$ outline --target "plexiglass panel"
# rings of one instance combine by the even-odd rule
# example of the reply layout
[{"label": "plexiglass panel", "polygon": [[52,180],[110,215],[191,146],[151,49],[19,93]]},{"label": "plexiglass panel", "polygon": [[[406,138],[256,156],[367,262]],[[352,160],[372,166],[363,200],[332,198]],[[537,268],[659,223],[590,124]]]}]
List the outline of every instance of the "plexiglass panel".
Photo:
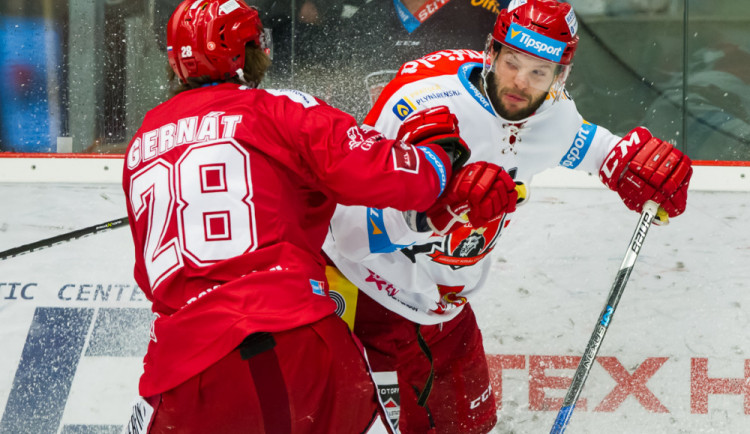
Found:
[{"label": "plexiglass panel", "polygon": [[[580,42],[567,87],[585,118],[622,135],[639,124],[649,127],[655,135],[671,141],[697,160],[750,160],[750,10],[743,0],[704,2],[696,0],[570,0],[578,14]],[[121,153],[147,110],[168,98],[165,26],[179,0],[4,0],[0,6],[0,102],[0,152],[76,152]],[[373,100],[402,63],[441,49],[468,49],[482,51],[500,8],[507,6],[507,0],[451,0],[443,3],[420,0],[291,0],[287,1],[257,0],[248,2],[260,8],[264,23],[273,36],[273,65],[262,86],[268,88],[294,88],[307,91],[363,120]],[[440,3],[451,13],[435,13],[430,5]],[[417,12],[399,15],[399,8]]]}]

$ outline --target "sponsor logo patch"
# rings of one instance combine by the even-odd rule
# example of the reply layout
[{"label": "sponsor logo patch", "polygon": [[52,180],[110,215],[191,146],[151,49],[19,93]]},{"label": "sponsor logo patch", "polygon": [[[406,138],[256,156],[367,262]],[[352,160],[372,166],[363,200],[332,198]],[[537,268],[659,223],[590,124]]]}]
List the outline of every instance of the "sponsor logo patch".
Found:
[{"label": "sponsor logo patch", "polygon": [[490,396],[492,391],[492,387],[491,384],[482,392],[481,396],[477,397],[477,398],[472,400],[470,405],[470,409],[475,409],[488,400]]},{"label": "sponsor logo patch", "polygon": [[569,28],[570,32],[572,36],[575,36],[577,32],[578,26],[577,20],[574,11],[571,9],[567,15],[566,18],[566,22]]},{"label": "sponsor logo patch", "polygon": [[439,177],[440,185],[440,194],[442,194],[447,184],[447,172],[445,167],[440,159],[433,151],[426,147],[419,147],[419,149],[423,151],[426,157],[427,161],[431,163],[433,167],[436,171]]},{"label": "sponsor logo patch", "polygon": [[312,107],[318,105],[318,102],[310,95],[306,93],[296,90],[292,89],[269,89],[265,91],[276,96],[285,96],[293,101],[298,103],[302,105],[306,108]]},{"label": "sponsor logo patch", "polygon": [[312,291],[313,293],[317,295],[326,296],[325,287],[325,282],[313,280],[314,279],[310,279],[309,281],[311,285]]},{"label": "sponsor logo patch", "polygon": [[419,168],[419,158],[417,148],[408,144],[402,142],[392,148],[392,152],[393,164],[395,169],[413,173],[417,173]]},{"label": "sponsor logo patch", "polygon": [[587,153],[593,141],[593,138],[596,132],[597,126],[584,120],[574,139],[573,143],[559,164],[564,167],[571,169],[576,169]]},{"label": "sponsor logo patch", "polygon": [[392,297],[396,295],[399,291],[399,290],[380,276],[368,269],[369,276],[365,278],[365,282],[374,283],[379,291],[385,291],[388,295]]},{"label": "sponsor logo patch", "polygon": [[415,111],[415,106],[408,98],[403,98],[394,105],[393,109],[393,113],[402,121],[412,113]]},{"label": "sponsor logo patch", "polygon": [[377,386],[379,399],[385,411],[390,423],[393,428],[397,428],[400,415],[400,398],[397,375],[395,371],[379,372],[372,372],[372,376]]},{"label": "sponsor logo patch", "polygon": [[460,95],[460,92],[456,90],[444,90],[446,91],[441,91],[428,94],[420,97],[415,100],[416,104],[421,104],[438,99],[445,99]]},{"label": "sponsor logo patch", "polygon": [[388,418],[390,422],[393,427],[397,427],[400,416],[400,405],[393,398],[389,398],[383,402],[383,406],[385,409]]}]

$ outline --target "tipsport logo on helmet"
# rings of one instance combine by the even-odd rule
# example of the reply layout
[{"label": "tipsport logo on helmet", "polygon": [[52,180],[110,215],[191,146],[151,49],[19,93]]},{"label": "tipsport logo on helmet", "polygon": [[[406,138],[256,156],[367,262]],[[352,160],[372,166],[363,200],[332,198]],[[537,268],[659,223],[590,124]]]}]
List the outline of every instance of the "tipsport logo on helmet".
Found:
[{"label": "tipsport logo on helmet", "polygon": [[566,47],[565,43],[555,40],[525,28],[516,23],[512,23],[506,36],[505,43],[553,62],[559,63]]}]

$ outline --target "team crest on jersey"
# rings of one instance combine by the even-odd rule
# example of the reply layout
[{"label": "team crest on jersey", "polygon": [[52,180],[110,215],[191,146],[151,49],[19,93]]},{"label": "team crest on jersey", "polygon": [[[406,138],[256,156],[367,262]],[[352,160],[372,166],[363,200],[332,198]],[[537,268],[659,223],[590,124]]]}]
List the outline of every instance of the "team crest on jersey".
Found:
[{"label": "team crest on jersey", "polygon": [[442,264],[447,265],[454,269],[475,265],[492,251],[494,247],[496,239],[502,229],[508,224],[510,220],[504,217],[489,223],[487,226],[480,228],[474,228],[469,224],[457,230],[445,237],[441,247],[436,249],[429,254],[433,261]]},{"label": "team crest on jersey", "polygon": [[460,294],[464,290],[464,286],[453,286],[439,285],[438,283],[437,288],[440,295],[440,300],[432,311],[436,313],[442,314],[448,311],[462,306],[467,303],[468,299]]}]

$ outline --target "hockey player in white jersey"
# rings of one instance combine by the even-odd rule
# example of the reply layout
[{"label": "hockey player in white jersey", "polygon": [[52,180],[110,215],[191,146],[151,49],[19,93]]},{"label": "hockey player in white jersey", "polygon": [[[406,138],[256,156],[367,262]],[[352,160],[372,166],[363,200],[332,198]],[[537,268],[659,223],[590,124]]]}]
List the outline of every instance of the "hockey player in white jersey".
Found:
[{"label": "hockey player in white jersey", "polygon": [[[497,415],[480,333],[469,301],[486,283],[491,264],[490,255],[513,218],[511,206],[501,218],[475,226],[461,216],[462,209],[446,210],[448,218],[427,220],[423,214],[357,207],[338,207],[324,249],[333,265],[327,272],[334,298],[343,293],[348,302],[342,314],[365,346],[377,382],[398,384],[399,394],[389,398],[387,383],[381,390],[387,409],[398,410],[392,414],[402,433],[487,433],[495,426]],[[654,137],[644,127],[635,128],[623,138],[584,120],[564,88],[578,42],[576,17],[570,5],[552,0],[515,0],[500,13],[484,53],[468,50],[443,50],[403,64],[395,78],[387,85],[364,122],[391,137],[396,137],[404,120],[415,111],[444,104],[458,117],[463,138],[473,150],[469,162],[486,161],[501,167],[518,183],[528,185],[534,175],[557,166],[599,174],[601,181],[620,196],[629,209],[640,212],[646,200],[656,200],[671,218],[684,212],[692,169],[690,159],[672,145]]]}]

